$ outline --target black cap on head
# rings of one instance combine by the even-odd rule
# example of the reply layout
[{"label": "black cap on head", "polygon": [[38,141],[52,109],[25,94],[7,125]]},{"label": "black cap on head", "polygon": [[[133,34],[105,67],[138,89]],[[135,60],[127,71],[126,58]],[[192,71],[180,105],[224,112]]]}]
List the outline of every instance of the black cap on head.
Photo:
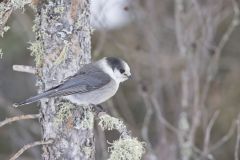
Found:
[{"label": "black cap on head", "polygon": [[124,68],[124,65],[121,59],[113,57],[107,57],[106,60],[107,60],[107,64],[113,69],[111,70],[118,69],[119,70]]}]

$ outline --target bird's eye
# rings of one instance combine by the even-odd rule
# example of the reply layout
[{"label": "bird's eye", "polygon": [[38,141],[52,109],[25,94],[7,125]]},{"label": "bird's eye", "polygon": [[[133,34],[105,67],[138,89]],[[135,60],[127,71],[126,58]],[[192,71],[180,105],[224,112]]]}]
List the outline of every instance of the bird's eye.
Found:
[{"label": "bird's eye", "polygon": [[121,74],[125,72],[125,70],[123,69],[121,69],[119,70]]}]

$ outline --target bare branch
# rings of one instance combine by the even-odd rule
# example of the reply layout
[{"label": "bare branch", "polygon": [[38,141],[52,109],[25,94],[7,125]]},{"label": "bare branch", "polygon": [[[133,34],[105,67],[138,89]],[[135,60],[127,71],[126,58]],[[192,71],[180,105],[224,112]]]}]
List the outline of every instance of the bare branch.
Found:
[{"label": "bare branch", "polygon": [[28,144],[24,146],[15,154],[14,153],[14,157],[13,155],[9,160],[16,160],[22,153],[31,148],[39,145],[45,145],[53,143],[53,140],[50,140],[46,141],[38,141]]},{"label": "bare branch", "polygon": [[148,136],[149,129],[151,122],[151,120],[150,122],[153,113],[152,106],[151,107],[149,100],[145,97],[147,96],[142,96],[144,102],[146,107],[146,113],[144,117],[143,126],[142,124],[141,134],[144,140],[144,141],[148,143],[148,146],[150,146],[150,150],[152,150],[151,144],[149,138],[149,134]]},{"label": "bare branch", "polygon": [[210,67],[208,68],[210,69],[209,72],[210,72],[209,74],[208,81],[211,81],[215,75],[216,71],[217,72],[219,60],[221,55],[222,50],[225,46],[227,42],[228,42],[230,37],[235,29],[239,24],[240,10],[238,4],[235,0],[232,0],[232,4],[234,12],[234,15],[232,20],[231,23],[227,29],[227,30],[222,37],[222,38],[219,43],[215,50],[215,56],[214,56]]},{"label": "bare branch", "polygon": [[13,69],[14,71],[23,72],[34,74],[38,73],[37,72],[36,68],[31,66],[19,65],[13,65]]},{"label": "bare branch", "polygon": [[215,122],[219,115],[220,111],[216,111],[213,115],[206,129],[205,137],[204,140],[203,155],[204,157],[208,155],[209,153],[209,145],[210,139],[212,128]]},{"label": "bare branch", "polygon": [[232,4],[234,12],[234,16],[232,21],[230,25],[225,33],[222,38],[217,48],[216,49],[217,56],[221,55],[220,54],[220,53],[227,42],[228,42],[229,38],[233,32],[235,28],[235,27],[239,25],[239,20],[240,12],[238,4],[235,0],[232,0]]},{"label": "bare branch", "polygon": [[214,151],[220,147],[224,144],[233,136],[236,126],[236,121],[233,121],[231,126],[227,134],[221,138],[221,139],[212,146],[209,148],[209,152],[213,152]]},{"label": "bare branch", "polygon": [[159,106],[159,104],[156,98],[155,97],[151,97],[151,100],[155,109],[156,109],[156,113],[158,114],[157,119],[158,117],[159,121],[162,121],[160,122],[164,125],[170,130],[177,135],[178,135],[179,132],[182,132],[174,126],[163,117],[161,111],[158,106]]},{"label": "bare branch", "polygon": [[235,160],[239,160],[239,156],[240,152],[239,154],[240,144],[240,116],[239,114],[237,121],[237,136],[235,148],[235,153],[234,154]]},{"label": "bare branch", "polygon": [[35,119],[40,117],[40,114],[28,114],[30,115],[25,115],[17,116],[5,119],[4,121],[0,122],[0,127],[4,126],[5,125],[16,121],[30,119]]}]

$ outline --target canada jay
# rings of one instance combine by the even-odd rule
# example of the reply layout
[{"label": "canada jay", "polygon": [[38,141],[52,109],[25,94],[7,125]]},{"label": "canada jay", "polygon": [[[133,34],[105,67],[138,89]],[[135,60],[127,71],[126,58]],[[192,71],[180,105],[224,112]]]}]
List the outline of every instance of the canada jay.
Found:
[{"label": "canada jay", "polygon": [[49,98],[53,97],[62,96],[74,103],[81,105],[85,104],[86,105],[91,104],[96,105],[101,103],[107,100],[113,96],[117,91],[120,83],[123,82],[131,77],[130,69],[127,63],[121,59],[112,57],[105,57],[95,62],[88,64],[84,65],[76,74],[70,77],[57,86],[54,87],[46,91],[35,96],[31,97],[27,99],[22,102],[14,104],[15,107],[35,102],[43,98]]}]

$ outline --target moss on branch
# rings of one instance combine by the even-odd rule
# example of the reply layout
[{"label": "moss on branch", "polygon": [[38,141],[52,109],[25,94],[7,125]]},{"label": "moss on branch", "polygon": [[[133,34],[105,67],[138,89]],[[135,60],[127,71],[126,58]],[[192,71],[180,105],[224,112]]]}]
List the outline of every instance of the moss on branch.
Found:
[{"label": "moss on branch", "polygon": [[144,147],[144,143],[139,141],[135,138],[131,137],[127,128],[124,124],[123,121],[104,113],[105,114],[99,115],[100,123],[99,121],[99,125],[100,127],[105,130],[111,130],[115,129],[119,131],[121,135],[119,139],[118,140],[113,142],[109,148],[110,153],[111,152],[109,160],[120,160],[118,159],[125,160],[140,160],[142,156],[145,151]]},{"label": "moss on branch", "polygon": [[99,124],[102,129],[107,130],[111,130],[115,129],[119,131],[120,132],[124,132],[122,131],[126,130],[126,126],[122,123],[124,122],[114,117],[112,117],[106,114],[104,114],[99,117],[100,119],[100,120]]},{"label": "moss on branch", "polygon": [[145,151],[144,147],[144,143],[143,142],[139,142],[136,138],[126,137],[128,138],[121,138],[113,143],[111,147],[109,147],[109,151],[111,152],[110,157],[108,160],[140,160]]},{"label": "moss on branch", "polygon": [[30,47],[27,49],[31,50],[31,56],[34,56],[35,57],[34,60],[36,64],[37,68],[38,67],[42,66],[43,60],[43,51],[42,42],[38,40],[34,42],[30,42]]}]

